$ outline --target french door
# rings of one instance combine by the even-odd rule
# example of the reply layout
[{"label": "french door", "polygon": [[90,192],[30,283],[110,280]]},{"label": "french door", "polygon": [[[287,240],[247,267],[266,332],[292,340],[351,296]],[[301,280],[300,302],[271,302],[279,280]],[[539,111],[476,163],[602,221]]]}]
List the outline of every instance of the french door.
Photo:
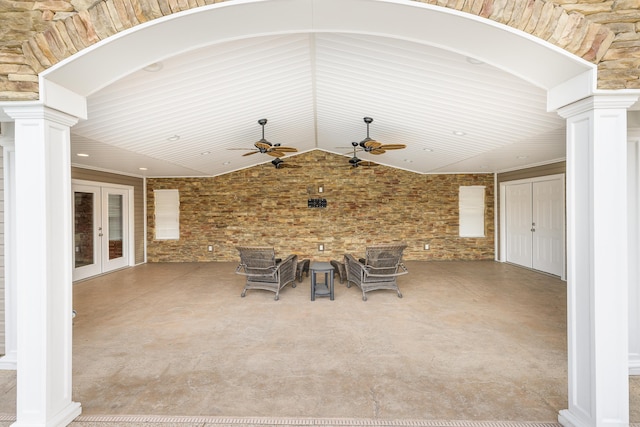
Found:
[{"label": "french door", "polygon": [[127,266],[130,258],[129,241],[130,236],[129,204],[130,190],[125,188],[115,188],[98,185],[89,185],[73,184],[74,204],[74,267],[73,280],[79,280]]},{"label": "french door", "polygon": [[503,188],[505,212],[503,216],[503,224],[505,261],[562,277],[564,272],[565,256],[565,241],[564,237],[565,223],[564,200],[564,181],[562,176],[554,176],[528,181],[522,181],[505,184]]}]

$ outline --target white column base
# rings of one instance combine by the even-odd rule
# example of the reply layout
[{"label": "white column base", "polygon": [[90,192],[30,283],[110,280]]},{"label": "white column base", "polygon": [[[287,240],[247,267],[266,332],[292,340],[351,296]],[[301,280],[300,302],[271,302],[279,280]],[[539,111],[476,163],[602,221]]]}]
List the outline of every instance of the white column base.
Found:
[{"label": "white column base", "polygon": [[13,351],[13,352],[8,353],[2,357],[0,357],[0,370],[16,370],[17,368],[17,352]]},{"label": "white column base", "polygon": [[586,426],[589,424],[580,422],[570,411],[566,410],[561,410],[558,415],[558,421],[562,426],[567,427],[579,427]]},{"label": "white column base", "polygon": [[636,376],[636,375],[640,376],[640,358],[631,358],[629,362],[629,375],[631,375]]},{"label": "white column base", "polygon": [[80,402],[71,402],[57,414],[49,418],[45,421],[31,420],[19,420],[12,424],[11,427],[66,427],[76,418],[82,413]]}]

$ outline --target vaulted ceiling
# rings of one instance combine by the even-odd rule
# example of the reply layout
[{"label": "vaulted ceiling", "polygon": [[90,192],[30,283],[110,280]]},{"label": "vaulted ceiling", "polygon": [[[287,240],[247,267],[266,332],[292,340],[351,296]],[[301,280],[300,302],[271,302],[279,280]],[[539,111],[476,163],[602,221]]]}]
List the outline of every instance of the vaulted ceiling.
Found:
[{"label": "vaulted ceiling", "polygon": [[406,144],[404,148],[377,155],[358,150],[358,158],[419,173],[497,172],[562,160],[565,155],[565,122],[553,109],[590,95],[595,87],[595,66],[522,31],[465,13],[413,1],[391,0],[251,0],[220,3],[172,14],[120,32],[51,67],[41,74],[41,98],[47,105],[83,119],[71,129],[73,165],[143,176],[214,176],[272,161],[274,157],[260,153],[245,156],[262,136],[258,120],[267,118],[264,137],[272,143],[296,148],[298,153],[287,153],[282,159],[293,163],[295,155],[315,149],[343,155],[346,164],[354,153],[351,143],[363,140],[368,133],[363,117],[371,117],[370,136],[383,144]]},{"label": "vaulted ceiling", "polygon": [[259,119],[266,118],[265,137],[268,141],[297,148],[301,152],[317,149],[345,155],[345,163],[352,156],[351,141],[360,142],[366,135],[365,116],[371,117],[370,136],[385,144],[405,144],[407,149],[388,151],[381,155],[358,152],[358,158],[421,173],[493,172],[564,158],[564,122],[557,114],[546,112],[546,91],[476,59],[434,47],[398,39],[345,33],[301,33],[248,38],[201,48],[161,61],[134,73],[104,88],[88,98],[89,120],[80,123],[72,129],[73,154],[86,154],[90,157],[74,157],[74,163],[132,174],[155,176],[202,176],[217,175],[274,159],[266,154],[243,156],[244,152],[235,148],[255,149],[253,144],[261,138]]}]

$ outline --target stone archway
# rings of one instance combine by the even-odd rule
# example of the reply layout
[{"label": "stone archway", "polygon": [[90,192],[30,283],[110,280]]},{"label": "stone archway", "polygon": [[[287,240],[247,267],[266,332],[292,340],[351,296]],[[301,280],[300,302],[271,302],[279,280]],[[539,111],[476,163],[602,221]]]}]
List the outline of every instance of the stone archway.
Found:
[{"label": "stone archway", "polygon": [[[225,17],[218,17],[233,1],[223,2],[215,7],[192,8],[188,3],[142,3],[130,2],[103,1],[85,13],[75,14],[24,44],[25,56],[33,70],[37,70],[45,84],[34,92],[45,105],[77,117],[86,117],[85,97],[130,71],[172,52],[180,52],[207,37],[206,42],[215,42],[215,38],[241,37],[280,31],[327,31],[345,28],[345,22],[335,23],[330,20],[301,20],[309,10],[304,8],[315,1],[288,2],[277,0],[258,2],[237,2],[247,8],[280,6],[288,27],[276,19],[263,28],[242,28],[242,20],[230,21],[229,27],[211,28],[210,18],[215,15],[221,25]],[[485,15],[497,23],[507,15],[495,15],[490,6],[473,8],[473,5],[489,5],[489,1],[469,3],[470,14],[443,13],[443,8],[425,7],[423,19],[438,14],[438,18],[445,16],[463,26],[452,26],[453,30],[473,25],[488,32],[500,31],[500,35],[508,34],[510,41],[525,44],[537,53],[552,56],[570,68],[569,74],[559,77],[549,70],[544,77],[522,68],[518,63],[540,61],[537,57],[512,58],[501,56],[495,61],[513,72],[518,70],[551,92],[568,81],[575,83],[557,90],[560,100],[554,99],[557,108],[592,95],[593,69],[591,62],[597,62],[611,42],[612,33],[601,26],[565,15],[565,11],[538,0],[525,3],[531,6],[517,10],[512,7],[508,24],[522,33],[505,32],[503,28],[493,27],[489,21],[470,18]],[[18,105],[11,112],[21,133],[16,134],[17,150],[23,149],[29,137],[44,143],[55,119],[55,136],[59,138],[63,149],[68,142],[65,135],[73,120],[68,117],[49,118],[51,111],[22,111]],[[172,45],[155,46],[154,42],[163,30],[186,24],[195,31]],[[31,290],[34,294],[42,288],[55,290],[67,285],[64,271],[55,271]],[[134,58],[131,54],[126,61],[119,60],[118,53],[122,51],[122,42],[139,47],[151,47],[159,49]],[[41,259],[45,265],[51,252],[65,253],[67,248],[59,247],[52,241],[44,241],[48,251]],[[37,116],[43,132],[33,135],[26,133],[33,115]],[[445,46],[449,43],[461,50],[469,40],[459,39],[444,40],[441,32],[436,35]],[[29,325],[32,329],[26,332],[41,338],[50,338],[40,325]],[[379,7],[404,7],[410,2],[370,2]],[[65,399],[60,406],[67,406],[65,416],[72,417],[77,408]],[[32,184],[44,200],[48,189],[43,182]],[[45,166],[55,165],[54,173],[65,174],[53,158],[47,158]],[[486,46],[485,58],[500,51],[500,45]],[[45,408],[37,407],[48,424],[52,417]],[[66,224],[69,219],[64,212],[54,219]],[[303,8],[292,14],[286,7],[300,4]],[[544,10],[559,13],[555,21],[544,14]],[[29,174],[26,168],[18,175],[27,183]],[[67,319],[55,317],[56,326],[63,326]],[[318,8],[326,6],[329,1],[316,0]],[[24,414],[19,413],[18,425],[25,424]],[[366,0],[348,0],[353,7]],[[590,136],[593,129],[581,129],[583,135]],[[48,375],[40,374],[37,379],[46,382]],[[568,111],[567,117],[585,112]],[[528,50],[517,50],[511,45],[511,54]],[[571,49],[581,53],[580,57],[571,55]],[[52,382],[64,382],[65,378],[56,377]],[[23,187],[25,195],[34,188]],[[29,364],[25,363],[21,369],[28,370]],[[566,47],[558,48],[559,44],[567,42]],[[38,212],[40,221],[45,209]],[[94,59],[101,59],[102,63],[92,63]],[[554,60],[544,64],[558,65]],[[43,143],[37,150],[45,151]],[[616,205],[606,206],[613,211]],[[615,114],[623,116],[618,108]],[[399,29],[386,29],[391,33]],[[52,210],[53,204],[44,207]],[[46,369],[55,369],[53,364]],[[156,13],[163,14],[154,19]],[[367,31],[360,28],[353,31]]]},{"label": "stone archway", "polygon": [[[0,55],[0,65],[4,62],[8,66],[0,68],[0,99],[15,100],[39,99],[37,75],[75,54],[117,34],[160,18],[211,4],[233,2],[232,0],[103,0],[89,8],[52,22],[49,28],[36,34],[22,44],[22,55]],[[441,6],[491,20],[525,32],[594,64],[601,61],[614,40],[615,33],[606,26],[590,21],[583,15],[547,1],[539,0],[517,2],[488,0],[449,2],[430,0],[410,0],[425,4]],[[599,84],[609,88],[613,84]],[[52,6],[44,11],[51,13]]]}]

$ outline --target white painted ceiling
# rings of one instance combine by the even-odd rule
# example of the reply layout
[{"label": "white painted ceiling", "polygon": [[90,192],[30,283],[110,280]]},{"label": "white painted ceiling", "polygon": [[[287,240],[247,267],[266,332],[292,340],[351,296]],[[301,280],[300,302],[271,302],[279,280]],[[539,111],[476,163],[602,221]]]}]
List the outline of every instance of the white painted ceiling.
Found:
[{"label": "white painted ceiling", "polygon": [[[274,160],[264,153],[243,157],[243,152],[232,148],[250,148],[262,137],[258,119],[266,118],[265,137],[268,141],[297,148],[300,153],[317,149],[345,155],[344,163],[351,157],[350,142],[364,140],[366,133],[365,116],[373,117],[369,136],[385,144],[406,144],[407,149],[388,151],[380,156],[358,152],[358,158],[420,173],[461,173],[502,171],[560,160],[565,156],[565,121],[555,113],[546,112],[546,91],[492,66],[440,48],[389,37],[335,32],[306,32],[248,38],[210,45],[162,60],[159,71],[139,70],[88,96],[88,118],[72,128],[72,162],[77,165],[135,175],[158,176],[214,176]],[[293,152],[282,159],[294,162]],[[80,152],[90,157],[77,157]]]}]

